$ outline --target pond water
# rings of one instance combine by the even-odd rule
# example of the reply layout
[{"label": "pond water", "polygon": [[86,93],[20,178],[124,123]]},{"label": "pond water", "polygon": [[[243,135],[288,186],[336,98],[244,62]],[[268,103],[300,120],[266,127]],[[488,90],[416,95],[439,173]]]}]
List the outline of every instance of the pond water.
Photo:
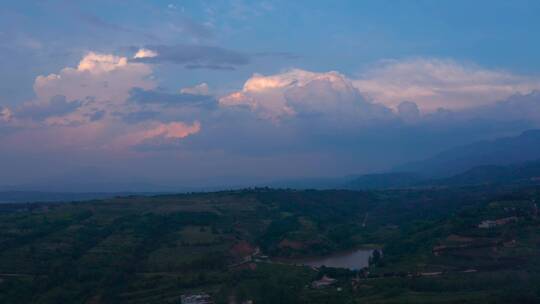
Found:
[{"label": "pond water", "polygon": [[325,267],[342,268],[353,270],[359,270],[365,267],[369,267],[369,258],[373,253],[373,249],[358,249],[353,251],[338,253],[326,256],[313,258],[304,259],[295,261],[295,264],[299,264],[316,267],[327,266]]}]

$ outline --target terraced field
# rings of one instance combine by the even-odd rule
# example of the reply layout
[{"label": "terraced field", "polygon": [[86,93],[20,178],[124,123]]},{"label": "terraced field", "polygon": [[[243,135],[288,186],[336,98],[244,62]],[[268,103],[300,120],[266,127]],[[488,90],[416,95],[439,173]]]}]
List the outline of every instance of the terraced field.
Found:
[{"label": "terraced field", "polygon": [[[302,191],[262,189],[149,197],[127,197],[83,202],[2,205],[0,216],[0,303],[179,303],[182,294],[207,293],[218,303],[252,300],[256,303],[478,303],[534,302],[540,299],[540,223],[536,204],[540,191],[537,187],[505,188],[472,187],[369,192],[339,191]],[[276,261],[329,254],[360,247],[382,248],[382,259],[373,260],[369,268],[358,271],[322,267],[317,269],[292,265]],[[314,289],[311,283],[325,275],[335,279],[335,283],[326,288]],[[494,224],[486,229],[481,224],[486,221]]]}]

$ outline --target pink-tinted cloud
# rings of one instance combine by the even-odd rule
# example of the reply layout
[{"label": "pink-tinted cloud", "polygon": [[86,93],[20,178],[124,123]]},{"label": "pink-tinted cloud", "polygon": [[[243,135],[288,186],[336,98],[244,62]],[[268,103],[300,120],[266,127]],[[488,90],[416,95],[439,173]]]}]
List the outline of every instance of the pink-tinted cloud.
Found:
[{"label": "pink-tinted cloud", "polygon": [[158,53],[155,51],[143,48],[140,48],[133,57],[134,59],[141,58],[152,58],[158,56]]},{"label": "pink-tinted cloud", "polygon": [[200,123],[196,120],[192,125],[188,125],[182,122],[160,123],[154,127],[148,130],[141,133],[140,136],[141,140],[157,137],[162,137],[170,139],[180,139],[196,133],[200,131]]},{"label": "pink-tinted cloud", "polygon": [[36,100],[29,102],[26,107],[33,107],[38,106],[44,109],[51,105],[51,101],[58,96],[63,96],[68,103],[78,103],[78,108],[71,112],[49,117],[44,121],[50,125],[70,125],[87,123],[99,118],[105,118],[111,113],[122,113],[134,110],[126,103],[130,90],[136,87],[147,89],[152,89],[156,87],[156,82],[151,78],[153,70],[148,64],[129,62],[127,57],[117,56],[108,54],[88,52],[80,61],[76,67],[67,67],[56,73],[38,76],[35,81],[34,88],[36,95]]},{"label": "pink-tinted cloud", "polygon": [[466,109],[494,103],[517,93],[526,94],[540,87],[540,79],[516,74],[502,70],[488,69],[472,64],[466,64],[451,60],[431,59],[398,60],[385,61],[374,66],[361,74],[353,83],[364,95],[372,100],[396,109],[401,102],[406,100],[415,102],[423,112],[430,112],[442,107],[448,109]]},{"label": "pink-tinted cloud", "polygon": [[12,111],[9,108],[5,107],[4,108],[0,108],[0,121],[8,122],[12,119],[13,115]]},{"label": "pink-tinted cloud", "polygon": [[132,147],[154,139],[161,139],[169,142],[172,141],[177,141],[194,134],[198,133],[201,129],[201,125],[199,121],[196,121],[191,124],[187,124],[183,122],[169,122],[171,123],[154,122],[147,124],[141,124],[137,126],[137,130],[130,133],[117,139],[116,144],[115,142],[116,147],[121,148]]},{"label": "pink-tinted cloud", "polygon": [[[144,63],[131,62],[125,57],[108,54],[89,52],[80,61],[76,67],[65,67],[57,73],[37,77],[34,84],[36,99],[21,106],[15,114],[3,109],[0,119],[7,120],[18,114],[27,130],[18,134],[29,139],[37,134],[47,142],[53,143],[51,147],[60,147],[81,148],[90,146],[94,149],[126,149],[147,140],[158,137],[170,140],[177,140],[199,132],[200,124],[197,120],[192,126],[179,121],[168,123],[162,123],[155,116],[153,122],[126,123],[121,117],[144,110],[159,113],[166,111],[158,105],[143,105],[134,103],[128,98],[133,89],[150,90],[156,88],[156,83],[152,78],[152,66]],[[152,56],[147,52],[138,51],[139,56]]]},{"label": "pink-tinted cloud", "polygon": [[372,106],[365,101],[349,79],[340,73],[334,71],[323,73],[318,73],[297,69],[278,74],[267,76],[256,74],[247,80],[241,90],[222,97],[219,101],[221,105],[226,107],[235,106],[244,106],[248,107],[262,117],[277,121],[282,118],[303,115],[341,116],[349,118],[355,115],[360,119],[365,116],[365,112],[371,110]]},{"label": "pink-tinted cloud", "polygon": [[46,76],[38,76],[35,81],[34,86],[34,90],[39,100],[46,101],[57,95],[63,95],[69,100],[83,100],[89,97],[112,103],[120,103],[126,100],[129,94],[130,88],[137,87],[148,89],[155,88],[156,84],[150,77],[152,74],[152,69],[148,64],[128,62],[126,57],[91,52],[83,57],[76,68],[66,67],[56,74],[50,74]]},{"label": "pink-tinted cloud", "polygon": [[452,60],[432,59],[414,59],[399,61],[395,60],[382,62],[367,69],[357,77],[351,78],[334,71],[320,73],[297,69],[269,76],[255,74],[246,81],[242,89],[219,99],[221,106],[241,106],[248,107],[262,117],[274,120],[308,112],[346,115],[350,113],[362,116],[361,106],[353,107],[347,106],[361,100],[393,109],[398,114],[398,106],[404,101],[414,102],[422,113],[429,113],[441,108],[453,110],[462,110],[492,104],[516,94],[527,94],[540,88],[540,79],[499,70],[483,68],[477,65],[461,63]]},{"label": "pink-tinted cloud", "polygon": [[210,95],[210,90],[208,84],[203,82],[197,85],[190,87],[181,88],[180,93],[184,94],[201,95],[207,96]]}]

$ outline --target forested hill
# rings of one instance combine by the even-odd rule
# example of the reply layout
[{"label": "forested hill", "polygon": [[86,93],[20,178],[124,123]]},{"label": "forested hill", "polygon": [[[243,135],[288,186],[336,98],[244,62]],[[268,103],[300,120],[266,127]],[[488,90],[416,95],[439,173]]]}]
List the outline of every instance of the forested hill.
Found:
[{"label": "forested hill", "polygon": [[[308,191],[260,189],[146,197],[134,196],[84,202],[24,204],[2,204],[0,210],[0,303],[178,303],[183,294],[207,293],[218,303],[228,303],[231,297],[256,303],[392,303],[422,299],[425,303],[469,301],[507,299],[499,293],[503,285],[509,292],[538,283],[535,262],[540,260],[538,222],[533,218],[534,202],[539,198],[540,188],[479,187],[381,191]],[[385,257],[368,268],[371,274],[343,269],[300,267],[286,260],[331,254],[361,247],[381,249]],[[334,288],[312,289],[311,283],[325,275],[337,279]],[[469,240],[475,246],[432,253],[435,246],[453,246],[455,240]],[[500,230],[484,230],[477,227],[484,221],[510,218]],[[440,278],[418,278],[422,273],[445,272]],[[506,278],[523,277],[522,283],[509,285]],[[475,245],[502,253],[485,255]],[[500,279],[490,274],[492,270],[502,271]],[[464,276],[460,271],[474,269],[475,273]],[[533,292],[528,298],[539,300]],[[434,291],[446,294],[439,298]]]}]

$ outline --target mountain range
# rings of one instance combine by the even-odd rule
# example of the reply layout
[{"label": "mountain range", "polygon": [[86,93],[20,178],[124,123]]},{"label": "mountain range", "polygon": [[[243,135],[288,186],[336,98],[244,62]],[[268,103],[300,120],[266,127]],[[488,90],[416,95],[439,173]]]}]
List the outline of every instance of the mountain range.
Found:
[{"label": "mountain range", "polygon": [[427,159],[398,166],[389,172],[363,175],[355,178],[345,184],[345,188],[361,190],[418,187],[441,186],[458,186],[503,183],[534,183],[540,181],[540,130],[528,130],[515,137],[507,137],[489,141],[482,141],[454,148],[447,150]]}]

